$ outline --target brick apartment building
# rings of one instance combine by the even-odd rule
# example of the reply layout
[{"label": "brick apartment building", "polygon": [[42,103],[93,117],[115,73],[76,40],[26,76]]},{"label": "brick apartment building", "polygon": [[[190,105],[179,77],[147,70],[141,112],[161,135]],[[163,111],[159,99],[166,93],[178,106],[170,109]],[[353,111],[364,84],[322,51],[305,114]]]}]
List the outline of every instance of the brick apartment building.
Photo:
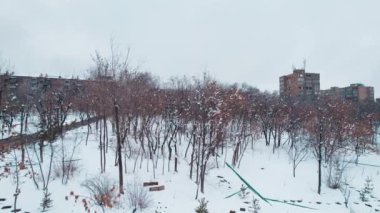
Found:
[{"label": "brick apartment building", "polygon": [[323,95],[327,95],[333,97],[340,98],[346,100],[350,100],[356,102],[366,102],[371,101],[369,102],[374,102],[374,88],[369,86],[366,86],[362,84],[358,83],[354,84],[349,85],[351,86],[341,88],[337,87],[331,87],[330,89],[321,91],[322,96]]},{"label": "brick apartment building", "polygon": [[305,69],[294,69],[292,74],[286,75],[280,77],[280,96],[285,97],[296,97],[304,99],[311,100],[318,96],[320,92],[320,75],[317,73],[309,73],[305,72]]},{"label": "brick apartment building", "polygon": [[[36,94],[46,91],[51,88],[59,89],[71,88],[75,88],[79,89],[83,87],[86,81],[87,80],[71,79],[67,79],[59,77],[58,78],[43,76],[38,77],[24,76],[17,76],[5,74],[0,75],[0,101],[3,98],[10,100],[15,98],[20,99],[21,97],[25,97],[29,95]],[[24,99],[19,101],[25,101]],[[3,97],[5,95],[8,97]]]}]

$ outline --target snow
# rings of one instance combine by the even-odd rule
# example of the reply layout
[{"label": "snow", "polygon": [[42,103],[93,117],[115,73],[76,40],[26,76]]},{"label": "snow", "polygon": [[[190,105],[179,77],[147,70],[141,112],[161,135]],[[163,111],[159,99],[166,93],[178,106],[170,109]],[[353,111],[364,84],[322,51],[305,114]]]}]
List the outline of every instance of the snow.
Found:
[{"label": "snow", "polygon": [[[265,197],[294,203],[317,209],[312,210],[274,202],[268,204],[260,200],[261,212],[268,213],[288,212],[292,213],[319,212],[332,212],[336,213],[351,212],[375,212],[375,208],[380,210],[380,168],[376,167],[350,164],[344,176],[347,180],[351,191],[348,208],[344,207],[344,199],[342,193],[338,190],[329,189],[323,180],[322,195],[317,195],[317,161],[312,155],[305,161],[300,163],[296,171],[296,178],[292,177],[292,166],[287,153],[287,146],[285,145],[273,154],[271,146],[267,148],[264,141],[259,140],[254,145],[253,149],[247,149],[240,166],[235,170],[260,193]],[[165,186],[165,190],[157,192],[149,192],[152,199],[152,206],[142,212],[163,212],[168,213],[193,212],[198,203],[195,199],[196,191],[196,185],[193,180],[189,180],[189,171],[188,160],[183,157],[187,144],[183,140],[179,151],[178,173],[174,171],[174,160],[169,172],[167,159],[159,159],[155,179],[153,175],[151,161],[144,160],[140,167],[138,162],[137,170],[133,172],[134,158],[128,161],[125,179],[125,186],[134,181],[156,181]],[[98,143],[98,138],[94,125],[87,146],[85,142],[87,127],[83,127],[67,132],[63,139],[58,139],[52,146],[54,150],[53,163],[58,163],[62,158],[62,146],[70,156],[73,149],[74,143],[78,145],[73,155],[73,159],[78,159],[77,163],[79,168],[67,184],[62,184],[60,178],[53,178],[47,190],[52,194],[53,206],[47,212],[85,212],[80,198],[76,203],[70,195],[70,191],[83,196],[88,196],[87,192],[81,185],[86,179],[100,175],[100,167]],[[249,204],[243,202],[252,202],[252,191],[244,200],[237,195],[227,199],[224,198],[238,191],[243,183],[230,169],[223,164],[224,155],[219,158],[218,169],[214,158],[210,159],[210,167],[216,167],[209,170],[206,177],[205,194],[200,193],[200,197],[204,197],[209,201],[208,205],[209,211],[213,213],[234,211],[239,212],[239,208],[248,208]],[[31,167],[27,164],[27,170],[22,170],[20,192],[17,207],[29,212],[40,212],[43,193],[41,187],[41,175],[38,179],[41,189],[36,188],[29,174]],[[15,189],[15,183],[12,176],[0,177],[0,198],[6,198],[6,201],[0,201],[0,207],[7,205],[13,205],[13,196]],[[110,146],[107,156],[106,175],[117,183],[118,179],[118,168],[114,166],[114,156],[115,136],[110,134]],[[372,179],[374,186],[373,197],[366,203],[360,201],[358,190],[363,188],[365,181],[368,177]],[[361,156],[359,162],[380,165],[380,156],[375,153],[368,153]],[[125,195],[120,198],[121,206],[106,210],[106,212],[132,212]],[[45,176],[49,165],[50,147],[48,144],[44,149],[44,160],[43,167]],[[13,152],[6,154],[4,161],[0,161],[0,172],[4,169],[5,163],[13,162]],[[28,146],[28,150],[33,162],[37,162],[37,156],[32,146]],[[100,208],[92,205],[91,212],[101,212]],[[226,160],[230,161],[232,152],[228,149]],[[21,150],[15,150],[16,155],[19,160]],[[38,171],[37,164],[33,168]],[[68,201],[64,198],[68,196]],[[162,168],[164,164],[164,173]],[[324,168],[324,177],[326,173]]]}]

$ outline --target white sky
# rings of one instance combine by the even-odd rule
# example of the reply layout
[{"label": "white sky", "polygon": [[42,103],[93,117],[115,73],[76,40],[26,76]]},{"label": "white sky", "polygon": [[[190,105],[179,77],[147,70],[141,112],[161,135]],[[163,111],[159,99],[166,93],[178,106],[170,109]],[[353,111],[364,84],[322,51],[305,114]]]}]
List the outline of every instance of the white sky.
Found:
[{"label": "white sky", "polygon": [[321,88],[326,89],[332,86],[343,86],[359,82],[375,87],[375,96],[380,97],[380,0],[374,0],[194,0],[113,0],[109,1],[87,0],[0,0],[0,50],[2,57],[8,59],[15,67],[16,75],[38,75],[43,72],[53,76],[61,75],[65,77],[78,76],[83,77],[86,71],[91,65],[91,55],[96,49],[105,55],[109,54],[109,43],[111,36],[124,48],[130,47],[133,64],[166,80],[169,76],[199,75],[206,70],[218,80],[229,83],[238,82],[245,82],[262,90],[278,90],[278,79],[280,75],[291,73],[293,64],[301,68],[303,59],[307,60],[307,71],[321,73]]}]

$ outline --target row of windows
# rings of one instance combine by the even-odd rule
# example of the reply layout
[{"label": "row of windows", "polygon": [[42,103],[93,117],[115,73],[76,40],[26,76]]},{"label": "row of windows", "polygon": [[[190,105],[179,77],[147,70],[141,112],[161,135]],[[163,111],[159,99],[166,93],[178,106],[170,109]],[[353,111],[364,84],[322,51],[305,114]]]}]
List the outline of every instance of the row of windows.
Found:
[{"label": "row of windows", "polygon": [[299,86],[299,90],[300,89],[313,90],[313,87],[309,87],[307,86],[305,87]]}]

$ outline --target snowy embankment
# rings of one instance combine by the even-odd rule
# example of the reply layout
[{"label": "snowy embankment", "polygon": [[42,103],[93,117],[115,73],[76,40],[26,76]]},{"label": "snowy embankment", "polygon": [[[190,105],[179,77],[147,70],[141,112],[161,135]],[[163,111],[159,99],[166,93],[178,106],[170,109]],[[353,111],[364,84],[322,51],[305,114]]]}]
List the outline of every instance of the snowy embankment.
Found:
[{"label": "snowy embankment", "polygon": [[[4,123],[1,125],[3,125],[0,132],[0,139],[5,139],[20,134],[21,125],[20,124],[20,118],[16,117],[14,120],[11,128],[6,127]],[[39,123],[39,119],[37,115],[32,115],[28,117],[28,119],[27,126],[24,125],[23,134],[31,134],[35,133],[39,131],[39,126],[38,128]],[[70,113],[72,114],[68,114],[64,124],[69,124],[75,121],[79,121],[78,115],[74,114]]]},{"label": "snowy embankment", "polygon": [[[336,213],[345,212],[373,212],[380,211],[380,167],[348,164],[344,174],[350,196],[347,209],[344,204],[344,197],[342,191],[327,188],[324,181],[321,195],[317,195],[317,162],[312,154],[298,166],[295,179],[292,173],[292,166],[287,153],[287,146],[285,145],[273,154],[271,147],[266,147],[264,142],[259,141],[254,144],[253,148],[246,151],[240,166],[235,170],[260,193],[265,197],[309,207],[315,210],[274,202],[266,203],[255,196],[259,201],[260,208],[259,212],[268,213],[289,212],[293,213],[316,212],[332,212]],[[88,199],[88,192],[81,184],[87,179],[100,176],[100,153],[98,147],[98,136],[93,125],[93,130],[86,145],[87,127],[83,127],[67,132],[63,138],[50,145],[45,144],[43,151],[43,162],[40,169],[37,162],[41,159],[39,145],[29,145],[27,151],[32,163],[26,163],[26,169],[21,170],[19,177],[19,194],[17,198],[17,207],[23,212],[42,212],[41,203],[46,192],[51,193],[49,197],[52,202],[47,212],[85,212],[82,199]],[[125,188],[128,193],[128,183],[137,182],[156,181],[165,186],[165,190],[156,192],[149,192],[152,201],[150,207],[142,212],[189,213],[193,212],[198,203],[195,199],[197,185],[189,177],[189,170],[188,161],[183,157],[187,144],[183,141],[179,148],[178,172],[174,172],[174,162],[170,162],[170,172],[167,159],[159,159],[154,178],[152,170],[152,162],[146,160],[135,162],[134,157],[127,161],[127,170],[125,176]],[[252,203],[252,194],[251,190],[243,199],[239,194],[226,199],[226,197],[240,190],[243,183],[223,162],[225,155],[216,162],[214,157],[210,161],[210,169],[206,177],[205,193],[198,196],[203,197],[208,201],[208,208],[210,213],[220,213],[233,211],[240,212],[241,207],[248,210]],[[15,190],[14,162],[20,162],[20,150],[14,150],[1,157],[0,168],[0,209],[5,206],[13,206]],[[115,136],[110,134],[110,145],[108,150],[105,175],[117,184],[118,178],[118,169],[115,165]],[[61,179],[59,166],[63,159],[75,162],[76,169],[66,183],[66,179]],[[132,212],[126,195],[121,195],[117,203],[111,208],[107,208],[105,212]],[[366,202],[361,201],[359,191],[363,189],[367,178],[372,179],[373,191]],[[380,156],[373,153],[360,156],[359,163],[375,164],[380,165]],[[52,166],[51,180],[44,191],[43,183],[47,179],[50,162]],[[94,205],[90,206],[91,212],[102,212],[101,208]],[[32,167],[36,175],[37,188],[31,175]],[[231,150],[227,150],[226,162],[231,160]],[[3,209],[2,212],[11,212],[12,209]],[[10,168],[10,172],[3,172],[4,168]]]}]

